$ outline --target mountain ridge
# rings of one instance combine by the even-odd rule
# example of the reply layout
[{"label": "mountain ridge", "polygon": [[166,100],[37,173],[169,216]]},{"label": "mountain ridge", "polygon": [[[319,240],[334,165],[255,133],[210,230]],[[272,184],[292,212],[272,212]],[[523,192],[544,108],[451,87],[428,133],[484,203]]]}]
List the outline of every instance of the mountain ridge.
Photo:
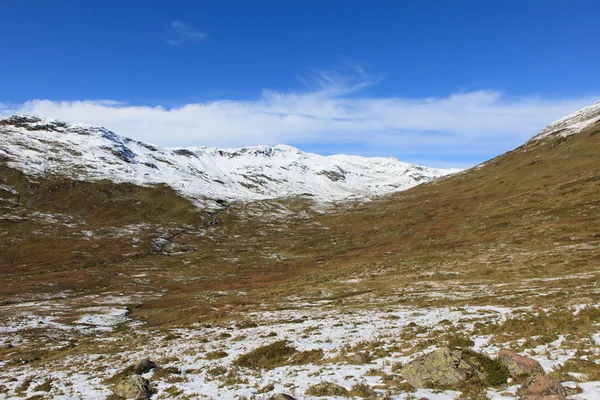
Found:
[{"label": "mountain ridge", "polygon": [[221,149],[206,146],[163,148],[125,137],[103,128],[34,116],[12,116],[0,122],[0,159],[5,159],[10,166],[33,175],[56,174],[83,180],[107,179],[117,182],[126,182],[140,185],[167,184],[184,196],[198,203],[208,199],[219,199],[248,201],[302,195],[324,202],[366,198],[406,189],[427,181],[459,171],[458,169],[438,169],[406,163],[392,157],[367,157],[344,155],[323,156],[304,152],[289,145],[255,146],[231,149]]},{"label": "mountain ridge", "polygon": [[541,140],[558,135],[563,138],[580,132],[593,124],[600,122],[600,102],[596,103],[578,110],[559,119],[548,125],[537,134],[528,141],[532,142]]}]

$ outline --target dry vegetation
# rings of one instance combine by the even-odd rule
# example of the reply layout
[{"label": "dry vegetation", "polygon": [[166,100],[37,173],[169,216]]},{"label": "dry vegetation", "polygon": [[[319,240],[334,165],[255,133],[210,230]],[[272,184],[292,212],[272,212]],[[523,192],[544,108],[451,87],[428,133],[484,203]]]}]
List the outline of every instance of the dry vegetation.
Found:
[{"label": "dry vegetation", "polygon": [[[599,313],[593,306],[574,313],[570,305],[597,303],[600,253],[600,197],[599,128],[597,124],[578,135],[524,145],[477,168],[403,192],[361,204],[329,206],[324,213],[307,198],[224,205],[200,210],[165,187],[142,188],[127,184],[74,182],[57,177],[31,178],[0,164],[0,181],[21,193],[18,203],[5,193],[0,211],[0,319],[8,321],[28,313],[54,317],[57,323],[76,326],[90,308],[103,306],[105,297],[122,296],[128,319],[144,323],[134,328],[123,326],[109,333],[111,340],[99,342],[93,335],[50,331],[31,326],[18,332],[20,342],[0,348],[0,360],[19,360],[34,363],[50,363],[77,355],[98,354],[109,358],[142,345],[151,334],[172,342],[182,338],[176,328],[237,326],[236,331],[210,340],[245,341],[244,329],[256,329],[257,323],[247,317],[253,311],[295,310],[296,315],[280,323],[295,324],[299,333],[310,314],[302,312],[306,306],[346,313],[361,309],[479,305],[534,308],[503,321],[489,321],[477,315],[457,326],[448,320],[447,335],[441,338],[455,346],[471,347],[470,335],[493,335],[493,340],[523,350],[554,342],[560,334],[576,348],[598,331]],[[322,351],[301,352],[283,338],[272,337],[277,349],[260,348],[236,359],[237,367],[269,369],[284,365],[321,364],[326,357]],[[408,326],[392,340],[384,339],[382,344],[342,350],[337,361],[348,360],[347,351],[366,350],[374,360],[395,354],[410,355],[440,340],[440,335],[420,326]],[[575,359],[554,372],[560,377],[579,372],[595,379],[599,373],[596,364]],[[218,365],[209,372],[227,385],[240,384],[236,370],[221,370]],[[204,353],[204,359],[219,360],[229,355],[227,348]],[[363,397],[373,396],[368,387],[357,386],[349,391]],[[158,250],[152,243],[166,237],[167,246]],[[42,391],[54,384],[49,380],[36,383]],[[381,378],[388,388],[398,387],[399,382]],[[316,327],[302,333],[308,338],[320,333]],[[174,381],[186,378],[164,371]],[[209,341],[197,338],[198,349]],[[6,363],[3,374],[13,367]],[[132,335],[130,329],[144,333]]]}]

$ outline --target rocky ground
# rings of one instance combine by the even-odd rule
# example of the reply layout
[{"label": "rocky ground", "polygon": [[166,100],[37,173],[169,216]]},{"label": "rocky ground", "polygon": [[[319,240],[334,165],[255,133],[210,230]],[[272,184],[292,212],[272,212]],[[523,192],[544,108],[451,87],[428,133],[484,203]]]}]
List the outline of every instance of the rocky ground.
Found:
[{"label": "rocky ground", "polygon": [[[456,399],[591,399],[600,397],[600,337],[600,310],[591,304],[575,304],[561,309],[512,308],[488,306],[440,307],[391,307],[372,304],[360,309],[347,308],[328,300],[301,302],[290,300],[276,309],[265,304],[264,309],[241,314],[233,310],[226,323],[206,323],[200,321],[186,328],[152,329],[129,317],[127,306],[136,300],[122,292],[87,298],[79,319],[61,320],[61,310],[81,306],[69,296],[1,307],[3,315],[11,315],[2,322],[0,345],[8,350],[0,365],[0,396],[7,398],[107,399],[126,398],[181,399],[210,398],[269,398],[280,392],[296,398],[328,398]],[[35,352],[38,347],[60,351],[60,357],[36,359]],[[584,298],[578,301],[588,303],[593,300]],[[528,397],[537,395],[556,397]]]}]

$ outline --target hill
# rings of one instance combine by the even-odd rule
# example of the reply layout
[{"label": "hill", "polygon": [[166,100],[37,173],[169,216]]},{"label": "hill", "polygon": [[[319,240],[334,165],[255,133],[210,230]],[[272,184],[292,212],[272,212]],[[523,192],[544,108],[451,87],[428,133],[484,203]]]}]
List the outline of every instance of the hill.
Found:
[{"label": "hill", "polygon": [[[600,166],[599,161],[600,103],[574,113],[548,126],[522,146],[476,167],[367,202],[331,204],[317,207],[310,196],[217,202],[203,208],[168,185],[143,186],[106,180],[83,181],[59,174],[38,175],[15,167],[14,158],[1,166],[3,207],[0,211],[0,254],[3,283],[0,293],[3,337],[0,364],[15,380],[0,378],[0,389],[10,396],[40,394],[38,388],[48,384],[54,397],[60,392],[68,397],[105,396],[130,360],[152,356],[161,367],[149,376],[160,398],[205,396],[220,398],[248,397],[283,391],[306,397],[316,379],[337,383],[363,397],[373,396],[373,391],[396,398],[425,397],[447,399],[457,396],[451,390],[415,390],[397,374],[400,366],[441,345],[467,347],[495,358],[502,347],[536,358],[547,372],[570,388],[572,399],[595,398],[600,377],[600,311],[597,307],[600,258]],[[517,398],[515,382],[490,387],[483,383],[468,387],[455,387],[466,398]],[[355,352],[368,353],[368,360],[357,361]],[[247,364],[255,355],[263,369]]]}]

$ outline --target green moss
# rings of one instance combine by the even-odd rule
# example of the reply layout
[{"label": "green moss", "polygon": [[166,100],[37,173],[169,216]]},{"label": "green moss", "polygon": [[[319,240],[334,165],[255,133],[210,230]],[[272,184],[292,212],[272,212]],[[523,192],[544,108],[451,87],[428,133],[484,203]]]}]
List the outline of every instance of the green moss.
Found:
[{"label": "green moss", "polygon": [[468,350],[463,350],[465,357],[471,362],[481,368],[485,375],[485,383],[490,386],[498,386],[506,383],[510,375],[508,369],[498,360],[494,360],[482,354]]}]

